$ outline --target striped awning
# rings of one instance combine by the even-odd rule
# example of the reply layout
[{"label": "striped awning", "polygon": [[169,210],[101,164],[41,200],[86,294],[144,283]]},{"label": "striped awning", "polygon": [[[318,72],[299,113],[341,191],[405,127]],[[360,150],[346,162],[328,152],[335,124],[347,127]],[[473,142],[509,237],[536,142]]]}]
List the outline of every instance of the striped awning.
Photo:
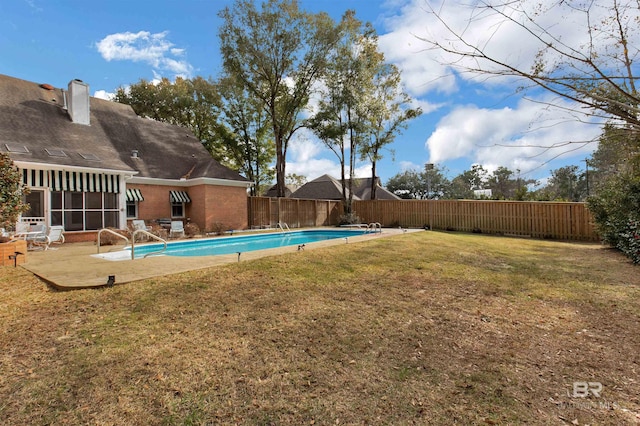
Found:
[{"label": "striped awning", "polygon": [[50,170],[44,170],[22,169],[22,183],[27,186],[32,187],[46,187],[54,191],[91,192],[97,192],[120,193],[120,180],[118,175],[99,173],[77,172]]},{"label": "striped awning", "polygon": [[144,199],[141,193],[140,189],[137,189],[133,188],[131,189],[127,189],[126,192],[126,201],[129,202],[135,202],[144,201]]},{"label": "striped awning", "polygon": [[170,202],[173,203],[189,203],[192,201],[186,191],[170,191]]}]

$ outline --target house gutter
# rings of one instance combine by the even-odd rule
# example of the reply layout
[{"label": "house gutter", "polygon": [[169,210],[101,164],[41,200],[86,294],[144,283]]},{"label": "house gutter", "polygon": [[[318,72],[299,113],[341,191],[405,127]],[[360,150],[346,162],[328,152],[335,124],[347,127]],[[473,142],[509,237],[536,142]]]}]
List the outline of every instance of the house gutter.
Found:
[{"label": "house gutter", "polygon": [[80,172],[85,173],[95,173],[116,174],[125,175],[125,179],[126,179],[140,173],[134,170],[126,170],[106,169],[95,167],[72,166],[68,165],[53,165],[49,163],[39,163],[23,161],[13,159],[14,165],[21,169],[34,169],[58,171]]},{"label": "house gutter", "polygon": [[254,184],[248,181],[230,180],[226,179],[201,177],[192,179],[165,179],[133,176],[127,180],[127,184],[137,184],[160,185],[182,187],[190,187],[200,185],[212,185],[248,188]]}]

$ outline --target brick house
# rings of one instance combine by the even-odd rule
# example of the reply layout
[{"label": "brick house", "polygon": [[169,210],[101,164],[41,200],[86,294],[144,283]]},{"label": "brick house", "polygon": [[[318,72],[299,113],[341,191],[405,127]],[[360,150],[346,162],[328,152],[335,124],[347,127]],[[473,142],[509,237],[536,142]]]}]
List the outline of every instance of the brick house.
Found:
[{"label": "brick house", "polygon": [[125,229],[132,219],[142,219],[149,222],[160,219],[180,220],[193,223],[203,230],[209,230],[220,224],[229,229],[247,228],[247,189],[251,184],[247,179],[214,160],[192,133],[181,127],[138,117],[130,106],[90,97],[88,84],[72,79],[67,90],[0,75],[0,151],[7,152],[23,175],[23,181],[32,191],[26,198],[32,209],[21,217],[22,222],[64,225],[66,241],[94,240],[97,230],[106,227]]}]

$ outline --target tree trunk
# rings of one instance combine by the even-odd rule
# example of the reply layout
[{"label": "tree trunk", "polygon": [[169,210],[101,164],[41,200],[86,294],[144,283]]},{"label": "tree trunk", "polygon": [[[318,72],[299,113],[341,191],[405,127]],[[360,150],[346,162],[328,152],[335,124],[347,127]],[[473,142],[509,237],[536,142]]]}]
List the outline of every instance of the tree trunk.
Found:
[{"label": "tree trunk", "polygon": [[376,176],[376,161],[372,161],[372,177],[371,188],[370,199],[375,201],[376,197],[376,191],[377,187]]}]

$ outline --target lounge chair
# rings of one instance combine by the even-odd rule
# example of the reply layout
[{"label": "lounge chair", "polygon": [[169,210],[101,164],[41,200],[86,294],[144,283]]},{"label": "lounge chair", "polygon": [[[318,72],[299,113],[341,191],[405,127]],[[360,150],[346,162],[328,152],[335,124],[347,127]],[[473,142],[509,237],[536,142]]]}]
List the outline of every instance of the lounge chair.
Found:
[{"label": "lounge chair", "polygon": [[152,229],[151,228],[147,226],[144,220],[133,220],[132,222],[132,226],[135,232],[137,230],[142,230],[149,231]]},{"label": "lounge chair", "polygon": [[[133,229],[133,233],[134,233],[139,230],[148,231],[146,232],[151,232],[151,227],[147,226],[144,220],[134,220],[130,223]],[[148,239],[148,235],[143,234],[138,236],[139,241],[147,241]]]},{"label": "lounge chair", "polygon": [[176,236],[180,237],[184,237],[185,235],[184,229],[184,225],[182,221],[171,221],[171,225],[169,235],[170,238]]},{"label": "lounge chair", "polygon": [[41,247],[47,251],[52,243],[57,243],[61,244],[64,243],[65,239],[63,234],[64,230],[63,226],[53,226],[49,228],[48,232],[37,235],[32,236],[27,239],[34,247]]}]

